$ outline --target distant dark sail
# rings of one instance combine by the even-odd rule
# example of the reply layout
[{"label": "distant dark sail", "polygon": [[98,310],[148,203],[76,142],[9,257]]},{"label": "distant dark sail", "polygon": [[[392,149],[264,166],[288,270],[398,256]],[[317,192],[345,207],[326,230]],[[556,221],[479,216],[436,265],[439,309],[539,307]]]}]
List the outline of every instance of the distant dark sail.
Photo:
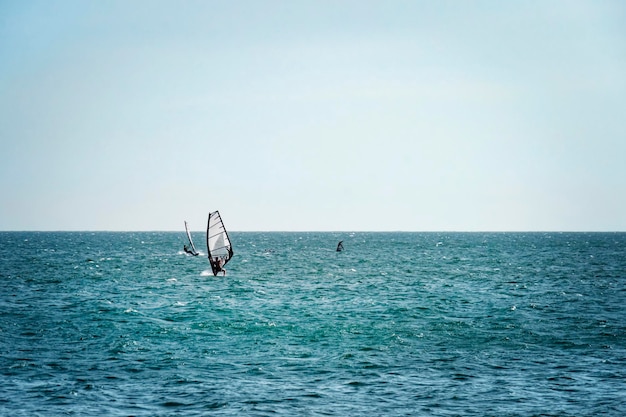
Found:
[{"label": "distant dark sail", "polygon": [[344,241],[340,241],[337,246],[336,251],[339,252],[343,251],[344,249],[342,242]]},{"label": "distant dark sail", "polygon": [[214,276],[216,276],[220,271],[224,271],[223,267],[227,264],[234,254],[230,240],[218,210],[209,214],[206,239],[207,239],[207,245],[208,257]]},{"label": "distant dark sail", "polygon": [[194,256],[198,256],[199,254],[196,249],[191,236],[188,226],[187,222],[186,221],[184,222],[186,234],[187,235],[190,246],[191,247],[184,246],[185,252],[186,252]]}]

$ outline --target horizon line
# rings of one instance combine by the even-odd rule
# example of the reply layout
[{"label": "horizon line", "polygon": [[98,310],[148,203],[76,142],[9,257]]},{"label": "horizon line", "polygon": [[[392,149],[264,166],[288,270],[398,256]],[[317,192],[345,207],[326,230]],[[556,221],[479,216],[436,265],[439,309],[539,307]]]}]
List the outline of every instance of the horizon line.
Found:
[{"label": "horizon line", "polygon": [[[420,230],[319,230],[230,230],[229,233],[349,233],[450,233],[625,233],[626,230]],[[10,230],[0,230],[0,233],[184,233],[184,230],[180,231],[176,230],[143,230],[95,229],[91,230],[87,229],[82,230],[42,229],[24,229],[22,230],[12,229]],[[191,230],[192,233],[203,233],[207,230]]]}]

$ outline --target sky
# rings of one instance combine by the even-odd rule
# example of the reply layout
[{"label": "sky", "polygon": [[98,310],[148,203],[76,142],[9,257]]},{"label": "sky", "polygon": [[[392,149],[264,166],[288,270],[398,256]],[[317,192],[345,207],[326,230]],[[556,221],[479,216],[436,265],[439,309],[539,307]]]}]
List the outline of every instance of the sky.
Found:
[{"label": "sky", "polygon": [[41,230],[182,231],[186,219],[194,230],[204,230],[209,211],[219,210],[230,231],[626,231],[626,2],[603,0],[435,0],[314,0],[169,1],[149,0],[0,0],[0,230]]}]

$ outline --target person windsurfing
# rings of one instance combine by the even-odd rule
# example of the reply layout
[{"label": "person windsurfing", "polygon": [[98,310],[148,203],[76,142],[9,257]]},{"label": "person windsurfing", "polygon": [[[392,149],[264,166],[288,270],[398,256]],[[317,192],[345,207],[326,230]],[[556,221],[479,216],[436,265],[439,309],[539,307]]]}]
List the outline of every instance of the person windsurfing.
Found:
[{"label": "person windsurfing", "polygon": [[214,274],[216,277],[219,272],[222,272],[224,277],[226,275],[226,271],[222,266],[223,264],[223,260],[217,257],[216,256],[212,262],[211,261],[214,270]]},{"label": "person windsurfing", "polygon": [[200,254],[196,252],[195,253],[192,249],[191,251],[187,245],[184,245],[184,251],[188,254],[195,256],[197,256]]},{"label": "person windsurfing", "polygon": [[344,241],[339,241],[339,242],[336,249],[337,252],[340,252],[344,250],[344,248],[342,242]]}]

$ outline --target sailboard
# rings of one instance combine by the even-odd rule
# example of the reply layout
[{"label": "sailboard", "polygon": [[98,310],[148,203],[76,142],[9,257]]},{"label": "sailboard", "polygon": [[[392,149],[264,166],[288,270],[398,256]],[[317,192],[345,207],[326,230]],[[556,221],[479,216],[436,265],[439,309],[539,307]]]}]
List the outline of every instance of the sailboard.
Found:
[{"label": "sailboard", "polygon": [[194,256],[198,256],[199,254],[195,247],[195,246],[192,239],[191,234],[188,227],[188,223],[184,220],[185,229],[186,233],[190,246],[185,245],[184,248],[185,252],[190,254]]},{"label": "sailboard", "polygon": [[234,253],[232,247],[231,242],[221,217],[218,211],[213,211],[215,212],[209,213],[206,238],[207,244],[208,257],[214,276],[221,272],[225,273],[224,267],[232,257]]}]

